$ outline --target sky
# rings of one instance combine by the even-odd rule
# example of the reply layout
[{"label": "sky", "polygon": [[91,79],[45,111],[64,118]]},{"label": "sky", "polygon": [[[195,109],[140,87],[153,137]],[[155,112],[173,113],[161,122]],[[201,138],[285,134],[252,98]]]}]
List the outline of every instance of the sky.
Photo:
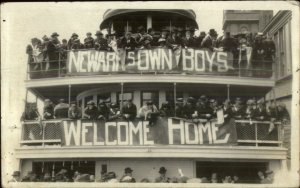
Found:
[{"label": "sky", "polygon": [[[87,31],[95,33],[101,23],[103,14],[107,9],[128,8],[162,8],[161,2],[92,2],[85,3],[81,2],[71,3],[66,2],[62,3],[9,3],[1,4],[1,92],[2,122],[5,129],[1,133],[1,139],[10,141],[12,137],[16,141],[6,145],[2,145],[6,151],[10,151],[12,156],[8,160],[6,171],[8,177],[17,166],[15,162],[13,149],[19,146],[19,142],[21,126],[19,119],[24,109],[26,70],[27,57],[25,51],[27,44],[29,44],[31,38],[36,37],[40,38],[45,34],[49,36],[54,32],[58,32],[60,40],[64,38],[68,39],[72,33],[76,32],[80,36],[81,42]],[[222,2],[165,2],[164,8],[173,9],[192,9],[195,11],[200,31],[207,31],[213,27],[218,33],[222,33],[222,20],[223,10],[230,9],[264,9],[268,10],[272,8],[276,13],[278,9],[290,8],[285,4],[272,7],[270,3],[256,2],[254,5],[253,2],[226,3]],[[8,156],[4,156],[3,160]]]}]

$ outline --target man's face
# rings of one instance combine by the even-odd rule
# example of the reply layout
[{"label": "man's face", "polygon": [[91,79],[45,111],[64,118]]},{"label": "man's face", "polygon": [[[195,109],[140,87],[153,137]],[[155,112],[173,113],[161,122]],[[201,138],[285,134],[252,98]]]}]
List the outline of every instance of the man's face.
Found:
[{"label": "man's face", "polygon": [[132,34],[128,33],[125,35],[126,39],[130,39],[131,35]]},{"label": "man's face", "polygon": [[91,37],[91,34],[88,34],[86,35],[88,39],[89,38]]}]

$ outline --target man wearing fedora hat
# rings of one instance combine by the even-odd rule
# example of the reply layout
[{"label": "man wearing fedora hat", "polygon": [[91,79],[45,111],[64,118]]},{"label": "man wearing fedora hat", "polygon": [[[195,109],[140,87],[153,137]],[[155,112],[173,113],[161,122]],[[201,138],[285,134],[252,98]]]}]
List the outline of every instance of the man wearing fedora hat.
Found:
[{"label": "man wearing fedora hat", "polygon": [[266,110],[265,103],[263,100],[259,100],[257,103],[257,107],[255,111],[254,117],[256,120],[260,120],[261,121],[266,120],[268,119],[268,115]]},{"label": "man wearing fedora hat", "polygon": [[137,108],[135,104],[134,105],[131,99],[130,99],[128,100],[127,100],[125,105],[122,108],[122,112],[123,116],[126,120],[130,120],[131,121],[135,119],[137,114]]},{"label": "man wearing fedora hat", "polygon": [[235,119],[242,119],[244,116],[244,110],[241,99],[240,98],[236,98],[235,101],[235,102],[232,108],[233,116]]},{"label": "man wearing fedora hat", "polygon": [[12,175],[12,179],[8,181],[11,182],[21,182],[20,173],[20,171],[14,171]]},{"label": "man wearing fedora hat", "polygon": [[55,32],[51,34],[51,41],[53,41],[53,42],[56,46],[60,45],[60,43],[59,38],[58,40],[59,34],[56,32]]},{"label": "man wearing fedora hat", "polygon": [[94,48],[94,38],[93,40],[91,32],[89,32],[86,34],[86,38],[84,40],[84,46],[87,50],[88,49]]},{"label": "man wearing fedora hat", "polygon": [[160,167],[159,172],[160,176],[155,179],[155,182],[158,183],[168,183],[170,182],[170,178],[166,176],[167,169],[164,167]]},{"label": "man wearing fedora hat", "polygon": [[73,50],[77,50],[86,48],[84,46],[80,41],[81,40],[77,38],[73,40],[72,44],[70,49]]},{"label": "man wearing fedora hat", "polygon": [[130,32],[126,32],[124,37],[122,37],[122,39],[120,41],[120,46],[122,49],[129,50],[133,50],[137,47],[138,43],[136,41],[132,36],[132,33]]},{"label": "man wearing fedora hat", "polygon": [[121,178],[119,182],[122,183],[134,183],[136,182],[135,178],[132,177],[132,173],[133,171],[130,167],[126,167],[124,170],[124,174]]},{"label": "man wearing fedora hat", "polygon": [[93,120],[97,119],[98,115],[98,112],[97,107],[96,107],[94,102],[93,101],[89,101],[87,104],[87,106],[84,110],[83,117],[85,119],[89,119]]},{"label": "man wearing fedora hat", "polygon": [[109,111],[109,120],[113,120],[118,119],[122,117],[122,115],[120,111],[119,105],[116,103],[111,103]]},{"label": "man wearing fedora hat", "polygon": [[108,49],[108,45],[107,40],[103,37],[103,33],[101,31],[97,31],[95,35],[96,37],[95,41],[94,42],[94,46],[96,50],[106,50]]},{"label": "man wearing fedora hat", "polygon": [[73,44],[73,41],[76,39],[78,39],[78,34],[74,33],[73,33],[68,41],[68,49],[72,49],[71,48]]},{"label": "man wearing fedora hat", "polygon": [[193,38],[191,30],[186,30],[185,35],[182,40],[182,44],[184,48],[193,47],[195,47],[195,39]]},{"label": "man wearing fedora hat", "polygon": [[104,100],[100,99],[98,105],[98,119],[107,120],[109,116],[109,109]]},{"label": "man wearing fedora hat", "polygon": [[213,44],[216,39],[218,35],[216,31],[214,29],[210,29],[208,35],[206,35],[206,37],[202,40],[201,44],[201,48],[206,48],[211,50],[212,52],[213,50],[213,46],[214,48]]}]

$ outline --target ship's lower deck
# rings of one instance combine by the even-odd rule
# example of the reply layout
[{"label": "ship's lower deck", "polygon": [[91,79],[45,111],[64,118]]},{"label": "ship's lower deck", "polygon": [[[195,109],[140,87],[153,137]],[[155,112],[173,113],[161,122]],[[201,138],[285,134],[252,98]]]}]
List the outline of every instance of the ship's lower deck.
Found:
[{"label": "ship's lower deck", "polygon": [[220,184],[225,177],[226,176],[233,176],[235,175],[239,177],[240,183],[259,183],[259,179],[257,174],[259,171],[264,172],[267,170],[277,171],[282,168],[282,160],[244,159],[196,158],[176,158],[178,159],[170,158],[54,158],[50,159],[24,159],[21,161],[22,175],[24,176],[29,171],[33,171],[38,176],[48,172],[53,175],[57,173],[62,169],[66,169],[68,177],[72,178],[75,171],[85,174],[95,175],[96,182],[101,179],[101,172],[115,172],[118,180],[123,176],[125,167],[130,167],[133,171],[133,176],[137,182],[141,182],[141,180],[147,178],[150,182],[154,182],[155,178],[159,177],[159,172],[160,167],[165,167],[167,170],[167,177],[175,179],[174,177],[180,178],[178,170],[181,169],[184,175],[189,178],[206,178],[210,180],[212,173],[217,173]]}]

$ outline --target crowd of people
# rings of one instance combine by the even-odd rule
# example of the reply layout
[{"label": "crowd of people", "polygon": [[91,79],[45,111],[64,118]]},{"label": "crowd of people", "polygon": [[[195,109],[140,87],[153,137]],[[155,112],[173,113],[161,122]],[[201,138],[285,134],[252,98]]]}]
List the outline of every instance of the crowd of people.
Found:
[{"label": "crowd of people", "polygon": [[[52,175],[50,172],[45,172],[44,174],[38,175],[34,172],[30,171],[25,177],[21,178],[20,171],[15,171],[12,175],[13,178],[9,182],[88,182],[111,183],[135,183],[137,182],[133,174],[133,170],[129,167],[124,168],[124,173],[118,180],[116,173],[112,171],[110,172],[101,172],[101,176],[99,179],[95,179],[95,174],[82,173],[77,169],[72,177],[69,176],[68,170],[63,168],[57,173]],[[190,178],[184,175],[181,169],[178,169],[178,176],[171,177],[171,178],[167,176],[167,169],[162,166],[158,172],[158,176],[152,181],[148,178],[142,178],[139,183],[246,183],[240,179],[238,175],[234,174],[232,176],[228,175],[222,177],[217,173],[213,172],[209,178],[205,177],[197,178]],[[270,184],[274,183],[274,171],[268,170],[264,172],[258,171],[257,178],[250,179],[253,183]]]},{"label": "crowd of people", "polygon": [[[232,35],[225,31],[221,37],[214,29],[210,29],[208,33],[202,31],[199,36],[195,36],[195,29],[184,30],[180,28],[171,31],[165,30],[156,33],[151,27],[147,31],[143,26],[139,26],[136,33],[126,32],[121,36],[117,36],[112,33],[105,35],[100,31],[95,32],[96,39],[92,37],[92,33],[88,32],[82,44],[77,33],[73,33],[68,41],[67,39],[58,40],[59,34],[55,32],[51,34],[51,37],[43,36],[42,39],[34,38],[31,39],[31,44],[27,46],[28,61],[30,65],[30,72],[41,71],[47,73],[54,71],[56,74],[58,69],[64,69],[68,50],[92,49],[106,51],[113,51],[117,52],[120,49],[128,50],[149,49],[156,47],[168,48],[175,50],[182,48],[188,48],[207,49],[213,51],[218,51],[231,52],[233,55],[233,68],[240,71],[240,75],[246,76],[265,77],[270,77],[272,74],[272,65],[274,61],[275,49],[275,44],[270,37],[265,36],[261,33],[251,34],[253,33]],[[253,56],[251,62],[249,62],[249,56]]]},{"label": "crowd of people", "polygon": [[245,104],[240,98],[236,98],[233,102],[227,99],[222,102],[214,99],[209,99],[206,95],[201,95],[197,100],[191,96],[185,100],[182,98],[178,98],[174,106],[168,101],[162,103],[160,108],[156,107],[153,101],[147,101],[139,110],[131,100],[125,100],[121,108],[116,102],[108,103],[104,100],[100,100],[97,106],[94,101],[89,101],[84,109],[78,106],[76,102],[72,102],[69,104],[65,103],[64,99],[60,99],[57,105],[53,105],[52,101],[46,98],[42,115],[41,116],[36,108],[28,105],[21,119],[23,120],[52,119],[62,119],[64,118],[77,119],[102,120],[107,121],[112,121],[118,119],[123,119],[128,121],[132,121],[137,118],[149,121],[149,125],[155,125],[155,122],[158,117],[176,117],[194,121],[196,124],[200,119],[210,121],[218,118],[222,118],[226,121],[232,118],[237,119],[246,119],[252,121],[281,121],[286,124],[290,119],[288,111],[283,103],[277,104],[274,100],[270,105],[266,106],[266,103],[262,100],[248,99]]}]

